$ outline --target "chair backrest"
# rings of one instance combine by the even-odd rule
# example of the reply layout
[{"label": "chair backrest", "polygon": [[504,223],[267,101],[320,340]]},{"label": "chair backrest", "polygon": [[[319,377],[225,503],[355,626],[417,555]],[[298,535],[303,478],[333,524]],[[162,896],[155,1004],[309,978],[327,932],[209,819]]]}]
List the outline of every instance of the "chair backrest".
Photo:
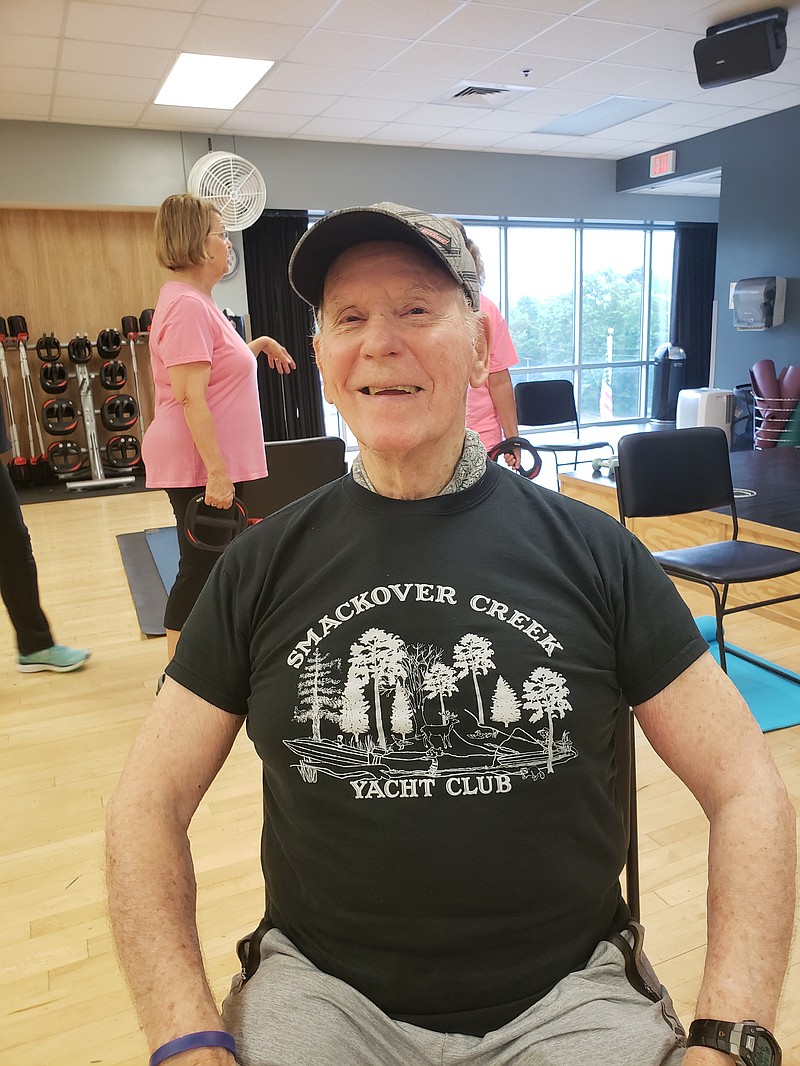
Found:
[{"label": "chair backrest", "polygon": [[242,492],[250,517],[263,518],[314,490],[344,475],[347,471],[345,460],[345,443],[340,437],[316,437],[285,441],[264,442],[269,476],[263,479],[246,483]]},{"label": "chair backrest", "polygon": [[531,382],[518,382],[514,388],[518,425],[533,426],[561,425],[565,423],[574,423],[578,433],[579,423],[572,381],[565,379],[557,379]]},{"label": "chair backrest", "polygon": [[725,506],[730,507],[735,524],[736,518],[727,436],[724,431],[716,426],[625,434],[618,442],[619,465],[616,471],[616,484],[620,516],[624,524],[625,518],[676,515]]}]

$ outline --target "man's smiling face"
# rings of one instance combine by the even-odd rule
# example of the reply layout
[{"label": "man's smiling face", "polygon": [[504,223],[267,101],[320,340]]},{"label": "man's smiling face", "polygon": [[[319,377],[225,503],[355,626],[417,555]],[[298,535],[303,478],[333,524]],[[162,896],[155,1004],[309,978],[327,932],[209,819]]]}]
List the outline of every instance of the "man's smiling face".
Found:
[{"label": "man's smiling face", "polygon": [[404,457],[428,465],[442,447],[464,439],[466,389],[485,380],[488,343],[482,317],[469,309],[458,285],[423,252],[399,242],[375,242],[354,246],[337,259],[326,276],[320,328],[314,346],[327,400],[335,405],[365,451],[379,455],[384,459]]}]

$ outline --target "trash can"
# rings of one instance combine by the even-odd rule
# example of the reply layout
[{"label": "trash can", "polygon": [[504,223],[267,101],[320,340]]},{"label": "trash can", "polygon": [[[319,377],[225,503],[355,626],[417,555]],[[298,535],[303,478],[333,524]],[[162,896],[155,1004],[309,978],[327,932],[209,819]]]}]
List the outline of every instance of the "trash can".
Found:
[{"label": "trash can", "polygon": [[686,355],[684,349],[666,342],[658,347],[653,355],[654,373],[651,412],[651,422],[671,424],[676,422],[678,395],[684,385],[685,377]]}]

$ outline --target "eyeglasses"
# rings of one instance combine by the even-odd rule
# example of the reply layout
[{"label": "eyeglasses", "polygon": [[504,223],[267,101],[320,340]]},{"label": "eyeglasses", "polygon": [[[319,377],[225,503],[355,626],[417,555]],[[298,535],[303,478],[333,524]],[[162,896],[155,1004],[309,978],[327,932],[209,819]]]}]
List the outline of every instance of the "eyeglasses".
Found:
[{"label": "eyeglasses", "polygon": [[225,241],[229,241],[229,234],[228,230],[223,228],[221,231],[210,231],[208,235],[211,236],[217,236],[221,237]]}]

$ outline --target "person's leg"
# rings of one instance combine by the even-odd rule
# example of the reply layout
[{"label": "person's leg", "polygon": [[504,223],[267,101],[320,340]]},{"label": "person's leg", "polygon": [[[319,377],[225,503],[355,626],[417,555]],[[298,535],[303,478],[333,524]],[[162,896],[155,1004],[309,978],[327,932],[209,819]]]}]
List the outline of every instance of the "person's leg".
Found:
[{"label": "person's leg", "polygon": [[506,1026],[481,1038],[448,1036],[442,1063],[448,1066],[597,1066],[598,1062],[615,1066],[680,1066],[685,1053],[685,1035],[666,989],[661,985],[641,949],[642,928],[634,924],[623,934],[629,947],[604,941],[597,947],[585,969],[569,975],[543,999]]},{"label": "person's leg", "polygon": [[371,1002],[347,984],[316,969],[285,936],[273,929],[262,938],[259,967],[245,983],[238,974],[222,1007],[224,1025],[236,1040],[238,1064],[245,1066],[427,1066],[441,1063],[444,1036],[390,1019]]},{"label": "person's leg", "polygon": [[0,592],[15,631],[20,655],[26,656],[52,646],[54,642],[47,619],[40,605],[37,568],[33,554],[29,532],[24,522],[17,494],[5,464],[0,462]]},{"label": "person's leg", "polygon": [[168,659],[172,658],[182,628],[218,557],[212,552],[196,548],[186,535],[186,512],[192,498],[205,491],[203,487],[188,488],[174,488],[166,490],[175,516],[179,551],[179,569],[174,583],[168,595],[164,618],[164,625],[166,630]]}]

